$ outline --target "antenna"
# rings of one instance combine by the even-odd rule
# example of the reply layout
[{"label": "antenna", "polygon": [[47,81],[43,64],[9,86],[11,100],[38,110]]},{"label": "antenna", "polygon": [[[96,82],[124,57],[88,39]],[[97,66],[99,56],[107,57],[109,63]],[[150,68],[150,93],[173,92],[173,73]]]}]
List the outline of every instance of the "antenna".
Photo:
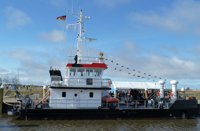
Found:
[{"label": "antenna", "polygon": [[72,14],[73,12],[73,0],[72,1]]},{"label": "antenna", "polygon": [[[84,31],[84,27],[83,24],[84,24],[83,20],[88,20],[91,18],[86,16],[84,18],[83,16],[84,14],[81,9],[79,13],[69,13],[67,10],[67,14],[77,17],[78,19],[77,23],[79,31],[77,32],[79,32],[77,38],[78,39],[77,46],[77,57],[78,55],[77,60],[77,64],[80,64],[81,63],[82,55],[82,43],[84,42],[88,43],[92,41],[93,40],[97,40],[95,39],[89,38],[85,38],[84,35],[86,31],[85,29]],[[83,41],[82,39],[87,39],[87,41]]]}]

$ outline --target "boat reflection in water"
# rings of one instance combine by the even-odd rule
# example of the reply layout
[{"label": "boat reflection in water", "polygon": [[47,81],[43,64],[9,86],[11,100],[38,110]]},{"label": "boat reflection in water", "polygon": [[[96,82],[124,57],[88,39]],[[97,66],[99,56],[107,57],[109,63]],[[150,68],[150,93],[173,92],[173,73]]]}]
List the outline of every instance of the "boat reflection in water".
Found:
[{"label": "boat reflection in water", "polygon": [[148,119],[128,120],[33,120],[29,121],[29,120],[26,121],[22,120],[18,120],[17,121],[15,117],[10,117],[5,114],[0,114],[0,130],[2,131],[23,130],[84,130],[90,131],[101,130],[109,130],[122,131],[143,130],[166,131],[180,130],[181,131],[198,131],[200,128],[200,120],[199,118],[193,119]]}]

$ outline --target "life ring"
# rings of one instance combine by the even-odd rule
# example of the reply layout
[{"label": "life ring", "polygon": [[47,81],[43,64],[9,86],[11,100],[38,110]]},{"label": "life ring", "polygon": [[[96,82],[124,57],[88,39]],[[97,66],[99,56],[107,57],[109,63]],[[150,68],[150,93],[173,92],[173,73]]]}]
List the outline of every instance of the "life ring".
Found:
[{"label": "life ring", "polygon": [[109,87],[112,83],[111,80],[109,80],[108,83]]},{"label": "life ring", "polygon": [[160,92],[158,90],[157,95],[159,98],[160,96]]},{"label": "life ring", "polygon": [[174,93],[170,92],[170,97],[173,98],[173,94]]},{"label": "life ring", "polygon": [[45,100],[43,98],[42,103],[45,103]]}]

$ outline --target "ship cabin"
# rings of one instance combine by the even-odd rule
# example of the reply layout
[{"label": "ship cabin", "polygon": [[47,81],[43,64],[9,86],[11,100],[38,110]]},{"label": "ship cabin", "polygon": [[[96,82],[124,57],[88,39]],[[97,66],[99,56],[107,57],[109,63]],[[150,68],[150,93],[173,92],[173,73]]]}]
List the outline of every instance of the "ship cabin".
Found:
[{"label": "ship cabin", "polygon": [[108,68],[107,67],[105,63],[103,58],[83,57],[78,63],[76,57],[69,57],[68,60],[67,64],[65,68],[65,77],[63,81],[62,76],[60,70],[54,70],[51,68],[49,72],[50,72],[51,81],[50,90],[50,100],[49,102],[50,108],[57,108],[55,109],[62,108],[66,109],[69,108],[76,109],[85,108],[96,108],[96,109],[102,106],[102,91],[108,90],[112,89],[110,88],[111,80],[109,79],[102,79],[103,73],[103,71]]}]

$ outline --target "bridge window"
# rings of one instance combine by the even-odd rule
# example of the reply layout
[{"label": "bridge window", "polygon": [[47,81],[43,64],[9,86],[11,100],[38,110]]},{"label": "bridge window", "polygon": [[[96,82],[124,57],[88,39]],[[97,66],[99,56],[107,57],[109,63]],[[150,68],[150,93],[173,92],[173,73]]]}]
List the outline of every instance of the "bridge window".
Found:
[{"label": "bridge window", "polygon": [[88,85],[92,85],[93,83],[93,79],[86,79],[87,86]]},{"label": "bridge window", "polygon": [[95,69],[94,74],[94,76],[101,76],[102,70],[99,69]]},{"label": "bridge window", "polygon": [[78,69],[77,75],[80,76],[84,76],[84,69]]},{"label": "bridge window", "polygon": [[86,72],[86,76],[93,76],[93,70],[91,69],[87,69]]},{"label": "bridge window", "polygon": [[62,92],[62,97],[66,97],[66,92]]},{"label": "bridge window", "polygon": [[93,92],[90,92],[89,95],[90,98],[93,98]]},{"label": "bridge window", "polygon": [[76,70],[77,69],[70,69],[70,76],[75,76]]}]

